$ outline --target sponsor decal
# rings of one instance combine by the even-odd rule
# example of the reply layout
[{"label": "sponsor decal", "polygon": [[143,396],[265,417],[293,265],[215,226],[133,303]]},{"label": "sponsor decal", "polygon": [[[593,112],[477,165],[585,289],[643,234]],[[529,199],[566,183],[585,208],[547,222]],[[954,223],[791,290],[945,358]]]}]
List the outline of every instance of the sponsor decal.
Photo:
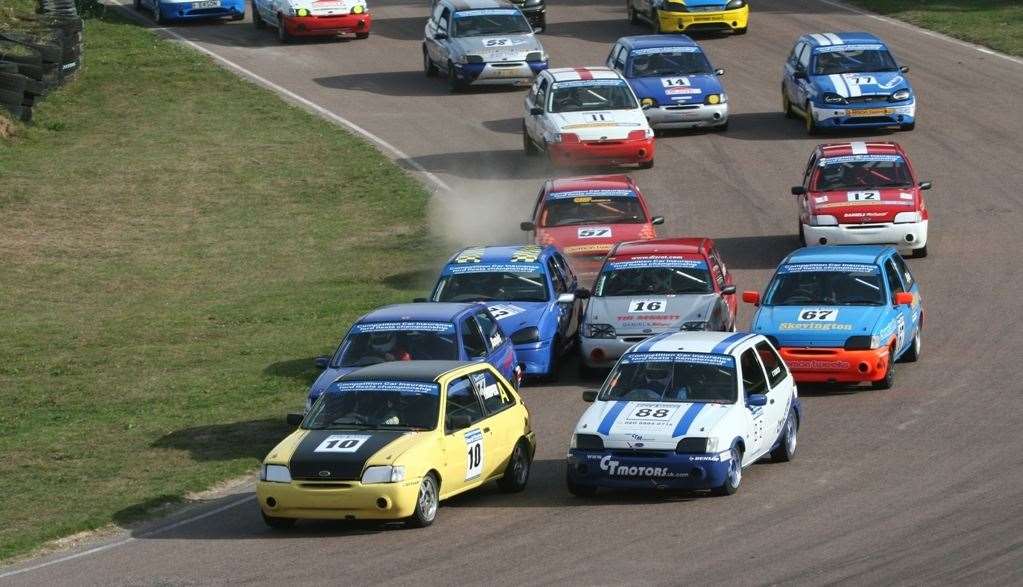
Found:
[{"label": "sponsor decal", "polygon": [[883,45],[877,44],[847,44],[843,45],[834,45],[815,48],[815,53],[840,52],[871,51],[879,51],[885,49]]},{"label": "sponsor decal", "polygon": [[852,324],[841,323],[815,322],[784,322],[779,325],[780,331],[804,330],[827,331],[850,331],[854,328]]},{"label": "sponsor decal", "polygon": [[625,85],[624,81],[617,79],[592,79],[590,80],[575,80],[559,82],[556,82],[553,87],[555,89],[561,88],[582,87],[607,86],[616,86]]},{"label": "sponsor decal", "polygon": [[526,309],[512,304],[496,304],[487,306],[494,318],[500,320],[511,317],[526,311]]},{"label": "sponsor decal", "polygon": [[630,477],[634,478],[638,477],[655,478],[683,478],[688,477],[688,472],[673,472],[670,468],[662,466],[630,465],[624,465],[610,455],[606,455],[601,458],[599,463],[601,470],[606,471],[610,477]]},{"label": "sponsor decal", "polygon": [[490,38],[486,39],[481,40],[482,45],[486,48],[491,48],[506,47],[515,44],[513,40],[508,38]]},{"label": "sponsor decal", "polygon": [[850,366],[848,362],[844,361],[812,360],[787,360],[786,362],[792,370],[828,370],[843,371],[849,369]]},{"label": "sponsor decal", "polygon": [[569,255],[576,255],[586,253],[606,253],[614,246],[610,244],[596,244],[592,245],[584,245],[565,247],[564,252]]},{"label": "sponsor decal", "polygon": [[874,265],[853,263],[795,263],[783,265],[777,270],[779,275],[798,273],[827,272],[856,273],[879,273],[878,267]]},{"label": "sponsor decal", "polygon": [[667,322],[677,320],[682,317],[679,315],[670,315],[664,314],[662,315],[656,314],[650,315],[620,315],[615,318],[619,321],[646,321]]},{"label": "sponsor decal", "polygon": [[612,235],[612,227],[581,227],[577,229],[577,237],[581,239],[596,238],[610,238]]},{"label": "sponsor decal", "polygon": [[363,392],[375,392],[390,393],[397,392],[403,394],[418,394],[439,395],[439,384],[407,381],[390,381],[380,380],[378,381],[339,381],[334,383],[328,388],[327,392],[344,392],[348,391]]},{"label": "sponsor decal", "polygon": [[821,307],[808,307],[800,309],[796,320],[802,321],[825,322],[835,322],[838,316],[839,312],[837,308]]},{"label": "sponsor decal", "polygon": [[702,94],[702,89],[698,88],[686,87],[672,87],[664,90],[665,95],[676,95],[683,94],[681,95]]},{"label": "sponsor decal", "polygon": [[[844,202],[833,202],[822,204],[818,206],[819,209],[848,207],[856,207],[862,203],[858,201],[846,201]],[[913,206],[912,202],[908,202],[897,200],[880,200],[876,201],[870,201],[868,204],[878,206]]]},{"label": "sponsor decal", "polygon": [[678,352],[673,353],[667,352],[657,352],[641,353],[637,352],[625,355],[622,359],[622,364],[654,362],[674,362],[714,366],[735,369],[735,359],[731,355],[704,353]]},{"label": "sponsor decal", "polygon": [[912,193],[899,192],[899,198],[903,200],[907,200],[911,201],[915,198],[914,197]]},{"label": "sponsor decal", "polygon": [[542,273],[543,269],[542,265],[535,263],[523,263],[495,263],[491,264],[457,265],[453,264],[447,266],[444,271],[444,275],[454,275],[476,273],[501,272],[511,272],[515,273],[524,272],[531,272]]},{"label": "sponsor decal", "polygon": [[630,56],[661,54],[692,53],[699,53],[700,51],[699,47],[693,46],[687,46],[685,47],[658,47],[638,49],[630,52]]},{"label": "sponsor decal", "polygon": [[828,201],[828,197],[826,196],[819,196],[814,198],[814,202],[818,204],[820,204],[824,203]]},{"label": "sponsor decal", "polygon": [[516,9],[478,9],[474,10],[469,10],[459,11],[454,14],[454,18],[458,19],[458,18],[478,16],[506,15],[513,16],[521,13]]},{"label": "sponsor decal", "polygon": [[877,217],[884,217],[889,214],[885,212],[851,212],[844,215],[847,218],[861,218],[868,217],[872,218]]},{"label": "sponsor decal", "polygon": [[854,85],[858,86],[863,85],[877,85],[877,79],[873,76],[865,74],[846,73],[841,75],[846,84]]},{"label": "sponsor decal", "polygon": [[454,333],[455,327],[453,323],[420,321],[402,321],[398,322],[387,322],[365,323],[357,324],[352,327],[352,332],[358,334],[366,333],[389,332],[408,332],[412,331],[419,332]]},{"label": "sponsor decal", "polygon": [[605,272],[611,271],[633,269],[656,268],[674,268],[707,269],[707,264],[704,260],[690,259],[682,257],[666,257],[659,257],[637,258],[623,261],[614,261],[606,264]]},{"label": "sponsor decal", "polygon": [[546,197],[547,200],[574,199],[579,203],[584,203],[588,202],[590,198],[599,197],[618,198],[633,198],[637,197],[635,192],[630,189],[594,189],[592,190],[578,190],[555,192],[549,193]]},{"label": "sponsor decal", "polygon": [[[369,435],[349,434],[335,434],[327,437],[315,448],[313,452],[318,453],[355,453],[370,437]],[[331,475],[328,470],[327,476]]]},{"label": "sponsor decal", "polygon": [[828,165],[849,163],[854,162],[903,162],[903,158],[899,155],[871,154],[860,154],[856,155],[849,155],[823,158],[819,160],[818,167],[824,167]]},{"label": "sponsor decal", "polygon": [[903,315],[899,314],[896,321],[896,349],[902,349],[905,341],[906,327],[905,323],[905,319]]}]

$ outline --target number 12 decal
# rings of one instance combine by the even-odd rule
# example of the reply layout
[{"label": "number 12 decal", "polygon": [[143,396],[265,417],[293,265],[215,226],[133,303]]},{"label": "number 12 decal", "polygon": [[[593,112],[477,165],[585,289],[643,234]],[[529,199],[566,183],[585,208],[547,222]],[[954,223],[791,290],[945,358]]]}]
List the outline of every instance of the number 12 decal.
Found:
[{"label": "number 12 decal", "polygon": [[472,429],[465,433],[465,439],[467,455],[466,475],[464,479],[469,480],[480,476],[483,469],[483,433],[478,429]]}]

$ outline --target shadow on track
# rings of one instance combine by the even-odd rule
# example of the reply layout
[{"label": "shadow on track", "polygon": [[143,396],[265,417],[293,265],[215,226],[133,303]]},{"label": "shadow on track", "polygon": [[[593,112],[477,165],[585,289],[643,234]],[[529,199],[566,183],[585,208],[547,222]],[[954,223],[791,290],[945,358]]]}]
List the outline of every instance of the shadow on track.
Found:
[{"label": "shadow on track", "polygon": [[[803,119],[787,119],[780,110],[772,112],[734,113],[729,115],[729,128],[721,134],[724,137],[737,140],[757,141],[799,140],[808,138],[819,139],[819,142],[842,141],[873,138],[879,135],[896,135],[898,131],[885,129],[853,129],[833,131],[810,137],[805,130]],[[716,132],[710,130],[694,132]]]},{"label": "shadow on track", "polygon": [[[800,247],[797,234],[793,232],[793,234],[760,236],[716,238],[714,240],[721,252],[723,258],[729,269],[774,269],[787,254]],[[744,284],[745,289],[754,289],[751,284]],[[794,216],[792,225],[796,225]]]},{"label": "shadow on track", "polygon": [[341,90],[352,90],[390,96],[409,97],[434,96],[450,95],[446,85],[442,80],[426,78],[420,70],[413,71],[396,71],[341,75],[335,76],[314,78],[313,81],[323,87]]}]

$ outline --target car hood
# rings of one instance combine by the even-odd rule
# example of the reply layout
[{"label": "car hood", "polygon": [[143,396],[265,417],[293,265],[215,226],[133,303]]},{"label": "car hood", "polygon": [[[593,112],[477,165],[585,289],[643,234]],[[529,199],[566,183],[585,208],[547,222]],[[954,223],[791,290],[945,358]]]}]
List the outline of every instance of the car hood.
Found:
[{"label": "car hood", "polygon": [[627,110],[618,110],[554,113],[549,115],[552,122],[560,132],[575,133],[582,141],[601,140],[625,140],[630,132],[649,128],[645,115],[640,108]]},{"label": "car hood", "polygon": [[472,54],[482,56],[485,61],[489,62],[512,61],[523,61],[530,52],[543,51],[541,44],[531,32],[527,34],[490,35],[475,37],[465,37],[451,39],[450,44],[454,54],[461,55]]},{"label": "car hood", "polygon": [[845,74],[819,75],[812,76],[814,85],[822,92],[832,92],[844,97],[855,97],[863,95],[887,95],[901,89],[910,89],[909,83],[900,72],[871,72],[869,73],[857,74],[849,73]]},{"label": "car hood", "polygon": [[603,257],[617,242],[652,239],[657,235],[650,223],[624,223],[622,224],[594,224],[539,228],[537,237],[546,243],[553,244],[565,254],[569,256]]},{"label": "car hood", "polygon": [[[532,326],[539,326],[543,316],[548,308],[548,302],[530,302],[509,301],[505,302],[486,302],[489,310],[497,319],[502,330],[506,336],[510,336],[520,329]],[[546,333],[541,330],[541,338],[549,338],[554,332]]]},{"label": "car hood", "polygon": [[[737,404],[673,402],[611,401],[597,401],[584,412],[575,429],[576,434],[595,434],[602,437],[606,448],[662,449],[674,450],[683,437],[706,437],[714,433],[714,428]],[[663,409],[668,411],[667,417],[653,422],[648,418],[636,418],[636,412],[645,409],[654,410]]]},{"label": "car hood", "polygon": [[307,399],[311,402],[318,398],[328,386],[338,378],[351,372],[357,369],[355,367],[329,367],[324,369],[310,387]]},{"label": "car hood", "polygon": [[[288,463],[292,478],[297,479],[334,480],[357,480],[361,478],[364,467],[371,459],[378,463],[389,463],[425,436],[421,434],[404,430],[308,430],[294,448]],[[386,448],[386,453],[373,458]],[[348,445],[339,449],[339,442]]]},{"label": "car hood", "polygon": [[[775,337],[780,346],[815,347],[842,347],[849,336],[862,335],[871,335],[875,327],[885,310],[885,306],[762,306],[754,317],[752,330],[757,333]],[[833,321],[819,321],[799,320],[805,310],[830,310],[835,312]]]},{"label": "car hood", "polygon": [[[709,320],[718,294],[709,294],[612,296],[594,297],[590,299],[586,310],[585,323],[611,324],[618,335],[656,334],[668,330],[678,330],[685,321]],[[660,301],[662,310],[656,312],[642,311],[631,311],[642,301]]]},{"label": "car hood", "polygon": [[628,81],[639,99],[650,98],[656,100],[659,105],[702,103],[707,95],[722,92],[722,88],[718,77],[712,74],[702,74],[686,76],[667,76],[632,78]]},{"label": "car hood", "polygon": [[810,206],[813,214],[830,215],[835,216],[840,223],[892,222],[896,214],[903,212],[911,212],[919,209],[919,190],[911,186],[906,188],[867,189],[861,190],[841,190],[821,192],[813,192],[808,195]]},{"label": "car hood", "polygon": [[364,11],[367,9],[365,0],[289,0],[289,4],[295,9],[303,8],[310,10],[311,14],[315,16],[323,16],[348,14],[357,6],[362,6]]}]

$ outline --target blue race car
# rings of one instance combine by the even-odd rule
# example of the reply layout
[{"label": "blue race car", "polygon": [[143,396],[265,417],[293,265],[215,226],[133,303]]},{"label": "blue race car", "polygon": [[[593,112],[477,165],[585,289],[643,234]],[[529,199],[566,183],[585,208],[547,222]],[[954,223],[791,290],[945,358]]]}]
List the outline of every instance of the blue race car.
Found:
[{"label": "blue race car", "polygon": [[686,35],[649,35],[622,37],[614,44],[607,60],[608,67],[616,70],[625,77],[639,99],[651,127],[655,129],[682,129],[708,127],[724,130],[728,125],[728,111],[727,96],[718,78],[725,70],[713,68],[700,46]]},{"label": "blue race car", "polygon": [[804,117],[808,134],[814,134],[823,129],[894,127],[909,131],[915,127],[916,98],[905,74],[909,67],[898,65],[885,43],[870,33],[815,33],[801,36],[797,41],[784,66],[782,85],[782,104],[786,117]]},{"label": "blue race car", "polygon": [[444,268],[430,299],[435,302],[483,301],[500,322],[504,331],[509,333],[525,375],[555,379],[557,375],[557,361],[576,343],[582,300],[590,294],[585,290],[577,290],[577,278],[562,255],[552,246],[514,245],[467,248],[452,256]]},{"label": "blue race car", "polygon": [[893,386],[896,360],[917,361],[920,355],[923,314],[919,285],[895,248],[888,246],[865,245],[827,246],[797,249],[782,261],[762,298],[758,292],[744,292],[743,300],[759,306],[751,322],[753,332],[765,335],[776,346],[798,382],[825,382],[856,383],[868,381],[877,389],[887,389]]},{"label": "blue race car", "polygon": [[164,24],[173,21],[197,20],[228,17],[232,20],[242,20],[245,15],[245,0],[133,0],[134,9],[141,11],[144,7],[152,12],[154,20],[159,24]]},{"label": "blue race car", "polygon": [[319,357],[314,361],[323,371],[310,388],[307,409],[326,388],[339,377],[362,367],[390,361],[425,360],[458,360],[463,361],[484,360],[492,365],[510,382],[517,385],[520,375],[514,348],[494,317],[482,303],[416,303],[385,306],[363,316],[353,325],[332,356]]}]

